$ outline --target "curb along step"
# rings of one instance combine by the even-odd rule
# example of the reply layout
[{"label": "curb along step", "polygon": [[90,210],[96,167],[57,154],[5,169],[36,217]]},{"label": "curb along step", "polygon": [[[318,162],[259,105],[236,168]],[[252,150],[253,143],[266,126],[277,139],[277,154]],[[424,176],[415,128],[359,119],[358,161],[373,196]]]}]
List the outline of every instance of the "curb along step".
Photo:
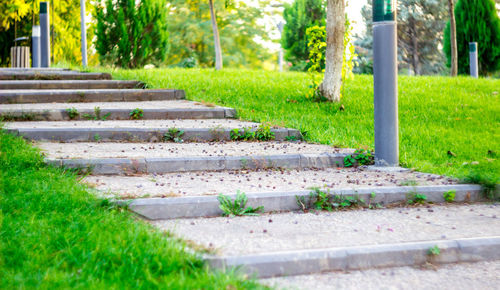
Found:
[{"label": "curb along step", "polygon": [[322,154],[301,154],[279,155],[243,156],[228,156],[208,157],[202,156],[170,158],[148,158],[134,159],[120,158],[86,159],[47,159],[46,162],[52,165],[68,168],[72,168],[87,169],[91,174],[114,175],[140,174],[151,173],[164,173],[194,171],[215,171],[226,170],[283,168],[290,169],[342,167],[344,159],[347,154],[333,154],[326,153]]},{"label": "curb along step", "polygon": [[71,69],[67,68],[59,68],[47,67],[43,67],[33,68],[35,67],[27,68],[21,68],[3,67],[5,68],[0,68],[0,72],[18,71],[22,72],[39,71],[72,71]]},{"label": "curb along step", "polygon": [[108,80],[23,80],[13,81],[5,80],[0,82],[0,90],[10,90],[14,89],[19,90],[36,89],[40,90],[41,89],[135,89],[144,87],[143,83],[136,81]]},{"label": "curb along step", "polygon": [[[181,138],[185,141],[198,141],[231,140],[229,132],[233,129],[222,128],[218,129],[206,128],[185,128],[181,127],[159,128],[98,128],[100,127],[88,128],[75,127],[73,128],[9,128],[10,122],[5,128],[8,132],[22,136],[27,139],[43,141],[75,142],[94,141],[117,141],[140,142],[157,142],[161,141],[169,130],[174,128],[184,132]],[[300,131],[293,129],[279,128],[270,130],[275,134],[275,140],[280,141],[284,141],[288,137],[293,137],[297,139],[301,139]]]},{"label": "curb along step", "polygon": [[[164,120],[187,119],[214,119],[233,118],[236,113],[234,109],[226,108],[178,108],[164,109],[160,108],[154,109],[141,109],[143,116],[139,119],[144,120]],[[0,110],[0,118],[7,120],[39,121],[88,120],[83,117],[87,115],[91,116],[95,114],[95,109],[82,109],[78,110],[78,116],[71,119],[67,110],[72,108],[69,104],[67,109],[4,109]],[[106,120],[127,120],[131,119],[130,113],[137,107],[141,107],[142,104],[138,104],[127,109],[116,109],[99,107],[102,117],[107,115]]]},{"label": "curb along step", "polygon": [[[438,264],[467,262],[490,261],[500,259],[500,235],[490,237],[468,238],[449,240],[442,240],[376,245],[332,248],[328,249],[304,250],[256,254],[252,255],[220,257],[206,256],[205,259],[211,267],[224,270],[238,267],[238,271],[261,278],[318,273],[329,271],[337,271],[360,270],[374,268],[410,266],[416,266],[428,263]],[[429,249],[437,246],[440,250],[440,255],[429,256]]]},{"label": "curb along step", "polygon": [[[331,188],[331,194],[345,196],[358,197],[371,204],[379,204],[384,206],[408,201],[409,194],[416,193],[427,195],[427,201],[431,202],[440,203],[444,202],[443,193],[452,190],[456,191],[455,201],[460,202],[471,202],[481,200],[481,187],[477,185],[441,185],[437,186],[412,186],[382,187],[360,188],[356,189],[344,188]],[[150,198],[141,198],[129,200],[117,200],[116,204],[126,205],[134,212],[150,220],[221,216],[222,212],[219,207],[219,202],[216,196],[194,196],[190,197]],[[277,192],[251,193],[247,194],[248,202],[247,206],[254,207],[263,206],[265,212],[297,211],[301,209],[297,201],[297,197],[304,197],[306,201],[310,198],[311,190],[302,190],[300,191]],[[227,194],[234,200],[236,194]]]},{"label": "curb along step", "polygon": [[170,89],[160,90],[129,89],[125,90],[117,89],[97,89],[95,90],[0,90],[0,103],[6,104],[19,103],[40,103],[63,102],[110,102],[133,101],[173,100],[184,99],[185,95],[184,90],[174,90]]},{"label": "curb along step", "polygon": [[110,80],[112,76],[108,73],[90,73],[67,71],[45,71],[0,71],[0,80],[97,80],[104,79]]}]

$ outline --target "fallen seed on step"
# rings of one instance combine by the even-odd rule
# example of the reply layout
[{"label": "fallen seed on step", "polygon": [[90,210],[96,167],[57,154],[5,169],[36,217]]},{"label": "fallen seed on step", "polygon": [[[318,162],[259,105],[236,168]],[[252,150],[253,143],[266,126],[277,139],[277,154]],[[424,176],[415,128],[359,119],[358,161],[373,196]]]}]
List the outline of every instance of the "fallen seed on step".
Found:
[{"label": "fallen seed on step", "polygon": [[267,233],[267,230],[265,229],[264,228],[263,233]]},{"label": "fallen seed on step", "polygon": [[274,221],[271,219],[270,218],[268,222],[271,223]]},{"label": "fallen seed on step", "polygon": [[195,223],[193,222],[189,223],[192,225],[195,225]]}]

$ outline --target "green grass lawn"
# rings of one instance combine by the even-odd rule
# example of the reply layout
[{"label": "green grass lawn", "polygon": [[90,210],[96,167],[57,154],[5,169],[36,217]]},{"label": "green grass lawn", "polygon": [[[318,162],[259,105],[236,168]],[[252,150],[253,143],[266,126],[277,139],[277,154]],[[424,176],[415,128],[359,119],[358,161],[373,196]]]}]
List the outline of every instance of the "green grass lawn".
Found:
[{"label": "green grass lawn", "polygon": [[253,289],[262,287],[251,281],[246,281],[235,275],[209,272],[198,257],[184,250],[185,244],[136,219],[132,214],[122,208],[113,207],[108,202],[93,197],[84,186],[78,184],[75,175],[44,164],[42,156],[22,139],[3,133],[0,129],[0,289],[60,289],[156,289]]},{"label": "green grass lawn", "polygon": [[[187,98],[236,108],[242,119],[293,127],[307,133],[307,140],[336,146],[374,149],[373,108],[373,76],[359,75],[346,83],[343,103],[345,110],[339,110],[340,105],[333,103],[317,103],[305,98],[311,78],[305,73],[285,73],[258,71],[224,70],[218,72],[206,69],[155,69],[151,70],[111,70],[115,79],[135,79],[143,81],[151,88],[173,88],[186,90]],[[474,79],[466,77],[412,77],[400,76],[399,83],[400,150],[400,165],[418,170],[462,178],[469,176],[475,181],[486,180],[490,183],[498,183],[500,175],[500,164],[497,157],[500,152],[500,79]],[[456,156],[448,156],[447,151],[453,152]]]}]

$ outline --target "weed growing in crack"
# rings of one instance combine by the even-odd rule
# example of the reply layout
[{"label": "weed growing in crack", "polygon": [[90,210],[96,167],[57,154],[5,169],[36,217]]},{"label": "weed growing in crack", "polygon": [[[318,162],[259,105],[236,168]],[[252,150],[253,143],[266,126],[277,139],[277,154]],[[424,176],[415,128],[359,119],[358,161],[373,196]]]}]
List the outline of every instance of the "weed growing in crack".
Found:
[{"label": "weed growing in crack", "polygon": [[353,154],[345,156],[344,159],[344,166],[347,167],[352,167],[356,165],[356,164],[361,165],[369,165],[374,163],[374,157],[373,152],[363,149],[357,149]]},{"label": "weed growing in crack", "polygon": [[220,204],[219,207],[223,212],[223,216],[256,216],[265,209],[262,205],[256,208],[246,207],[246,204],[248,200],[246,194],[238,190],[234,201],[229,197],[220,193],[217,198]]},{"label": "weed growing in crack", "polygon": [[83,116],[82,117],[88,120],[95,120],[106,121],[107,119],[111,114],[110,112],[102,116],[101,115],[102,111],[101,111],[100,107],[95,107],[94,110],[94,114],[83,114]]},{"label": "weed growing in crack", "polygon": [[66,109],[67,114],[70,119],[71,120],[76,119],[79,115],[79,113],[77,109],[73,107],[71,108]]},{"label": "weed growing in crack", "polygon": [[[366,203],[363,199],[356,195],[352,196],[348,195],[348,196],[332,194],[329,191],[325,192],[317,188],[315,188],[310,192],[308,200],[303,196],[296,196],[296,200],[297,204],[301,210],[306,211],[310,209],[319,210],[325,210],[329,211],[338,210],[352,209],[359,208],[376,208],[370,203]],[[377,204],[376,207],[378,208],[381,206]]]},{"label": "weed growing in crack", "polygon": [[177,143],[181,143],[185,141],[181,138],[184,134],[184,131],[174,127],[175,128],[171,128],[164,134],[163,139],[165,141],[172,141]]},{"label": "weed growing in crack", "polygon": [[438,256],[441,252],[440,248],[436,245],[435,246],[428,249],[428,255],[431,256]]},{"label": "weed growing in crack", "polygon": [[235,128],[230,131],[230,136],[231,140],[236,141],[246,141],[253,140],[255,137],[254,131],[253,133],[250,128]]},{"label": "weed growing in crack", "polygon": [[455,190],[450,190],[448,191],[443,193],[443,197],[446,202],[453,202],[455,200],[456,192]]},{"label": "weed growing in crack", "polygon": [[407,203],[411,205],[414,204],[425,204],[427,200],[427,196],[423,194],[420,194],[416,192],[412,192],[407,195]]},{"label": "weed growing in crack", "polygon": [[130,118],[134,120],[138,120],[143,118],[143,114],[144,114],[143,110],[139,108],[137,108],[133,110],[129,113]]},{"label": "weed growing in crack", "polygon": [[261,141],[266,141],[273,140],[275,139],[275,135],[274,132],[271,131],[271,127],[270,125],[266,123],[262,123],[257,129],[254,133],[255,133],[255,139]]}]

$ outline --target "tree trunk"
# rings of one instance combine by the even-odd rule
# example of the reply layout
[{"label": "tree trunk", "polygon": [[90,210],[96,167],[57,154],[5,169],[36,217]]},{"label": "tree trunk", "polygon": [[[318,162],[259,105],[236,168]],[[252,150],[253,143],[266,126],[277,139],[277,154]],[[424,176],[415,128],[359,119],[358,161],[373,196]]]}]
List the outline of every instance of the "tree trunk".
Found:
[{"label": "tree trunk", "polygon": [[345,18],[345,5],[344,0],[328,0],[327,7],[327,20],[326,25],[327,39],[325,73],[323,81],[319,88],[321,95],[331,101],[337,102],[340,101],[340,91],[342,83],[342,67],[344,48]]},{"label": "tree trunk", "polygon": [[421,74],[420,67],[420,63],[418,46],[418,42],[417,29],[415,23],[415,19],[412,17],[410,17],[409,22],[411,41],[411,45],[412,55],[411,53],[413,71],[415,76],[417,76]]},{"label": "tree trunk", "polygon": [[217,25],[215,9],[214,7],[213,0],[209,0],[210,11],[211,15],[212,25],[214,37],[215,58],[215,69],[218,70],[222,69],[223,65],[221,48],[219,34]]},{"label": "tree trunk", "polygon": [[449,11],[450,15],[450,32],[451,54],[451,76],[457,76],[458,68],[458,54],[457,50],[456,29],[456,24],[454,12],[454,0],[448,0]]}]

